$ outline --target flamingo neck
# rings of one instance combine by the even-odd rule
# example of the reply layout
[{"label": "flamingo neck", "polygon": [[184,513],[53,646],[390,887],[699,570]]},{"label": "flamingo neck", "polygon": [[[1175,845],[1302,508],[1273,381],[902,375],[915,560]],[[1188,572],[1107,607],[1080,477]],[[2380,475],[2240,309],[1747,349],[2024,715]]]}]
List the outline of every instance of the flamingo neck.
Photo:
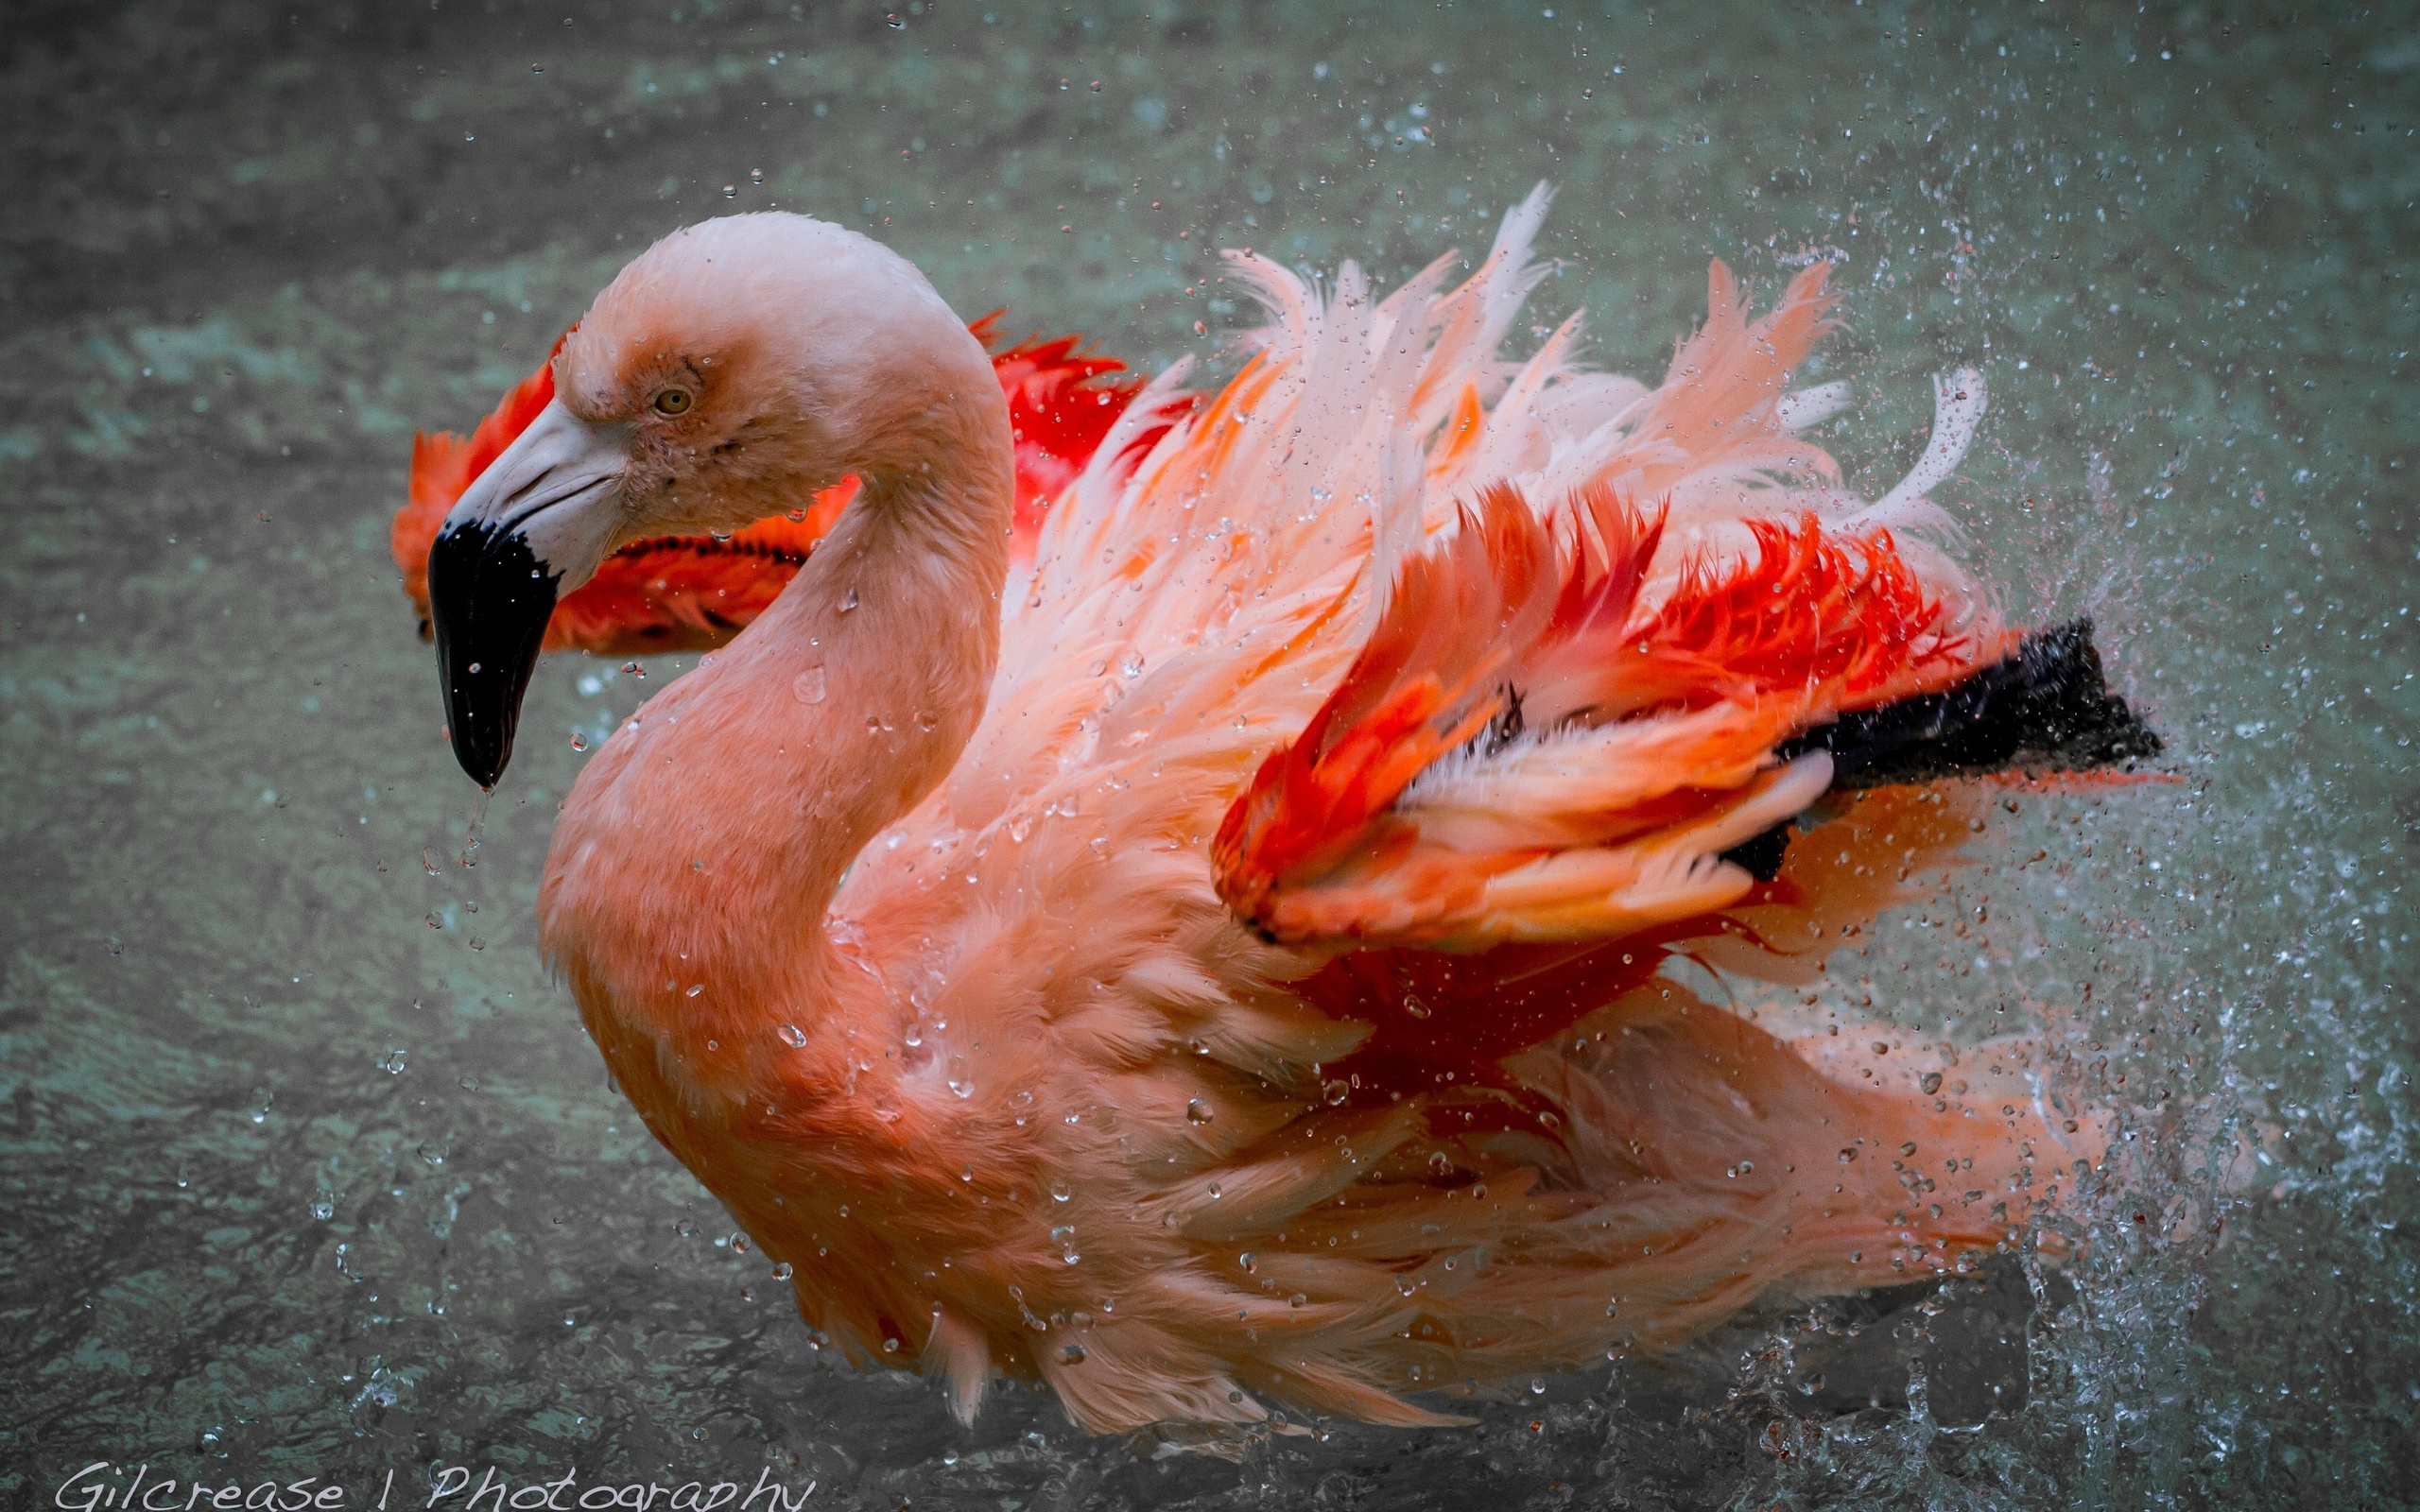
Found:
[{"label": "flamingo neck", "polygon": [[785,846],[782,902],[819,920],[850,861],[885,827],[909,811],[944,779],[980,719],[996,663],[1010,519],[1006,489],[983,527],[970,527],[954,479],[868,479],[866,490],[778,601],[733,651],[728,679],[749,706],[781,710],[759,720],[752,738],[725,741],[717,758],[727,769],[761,778],[781,771],[785,801],[746,803],[758,847]]},{"label": "flamingo neck", "polygon": [[864,490],[772,607],[733,644],[649,701],[595,757],[564,803],[540,899],[542,938],[604,1040],[639,1033],[703,1074],[712,1069],[700,1047],[763,1040],[760,1031],[843,1016],[837,998],[864,974],[838,969],[823,916],[851,860],[946,777],[980,718],[996,662],[1012,499],[1012,450],[1004,409],[985,372],[990,404],[968,403],[908,467],[864,470]]}]

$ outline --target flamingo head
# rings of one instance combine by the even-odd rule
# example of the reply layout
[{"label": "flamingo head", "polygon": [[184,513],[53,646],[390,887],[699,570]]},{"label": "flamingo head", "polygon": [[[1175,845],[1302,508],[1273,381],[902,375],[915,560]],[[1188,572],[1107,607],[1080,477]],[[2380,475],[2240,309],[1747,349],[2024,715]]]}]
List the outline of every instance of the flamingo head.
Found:
[{"label": "flamingo head", "polygon": [[520,705],[556,600],[589,580],[608,554],[632,540],[733,529],[805,504],[813,492],[854,473],[870,482],[926,470],[1003,402],[981,347],[911,264],[864,235],[799,215],[766,213],[715,219],[673,232],[631,262],[599,296],[554,358],[555,398],[466,490],[446,515],[428,559],[430,602],[453,750],[474,781],[493,788],[509,761]]}]

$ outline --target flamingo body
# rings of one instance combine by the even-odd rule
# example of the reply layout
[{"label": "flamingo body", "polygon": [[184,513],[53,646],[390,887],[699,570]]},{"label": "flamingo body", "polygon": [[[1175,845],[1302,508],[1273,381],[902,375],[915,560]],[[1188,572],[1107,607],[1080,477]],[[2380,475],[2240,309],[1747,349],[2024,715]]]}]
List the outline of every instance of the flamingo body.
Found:
[{"label": "flamingo body", "polygon": [[[541,571],[603,547],[535,512],[547,446],[613,454],[627,535],[737,528],[853,476],[862,487],[746,631],[651,700],[592,756],[562,809],[540,896],[543,938],[623,1091],[791,1279],[803,1314],[856,1360],[931,1371],[970,1418],[995,1377],[1042,1377],[1086,1429],[1257,1422],[1282,1404],[1407,1426],[1453,1419],[1409,1399],[1673,1341],[1763,1295],[1897,1282],[2005,1240],[2026,1212],[2031,1161],[2066,1152],[2021,1086],[2022,1046],[1972,1050],[1920,1089],[1904,1055],[1881,1076],[1698,1000],[1661,968],[1674,956],[1789,983],[1968,834],[1970,800],[1952,788],[1855,798],[1766,881],[1725,856],[1822,800],[1834,765],[1812,733],[1880,706],[1964,688],[2017,644],[1984,589],[1923,539],[1927,478],[1869,506],[1791,425],[1822,402],[1784,388],[1826,319],[1820,264],[1756,322],[1718,263],[1708,318],[1655,389],[1576,366],[1577,317],[1521,365],[1496,355],[1527,289],[1540,193],[1458,288],[1438,264],[1381,301],[1349,264],[1324,299],[1264,258],[1232,261],[1272,315],[1245,370],[1196,409],[1169,372],[1132,398],[1015,554],[1017,430],[984,351],[904,262],[856,235],[796,216],[738,216],[678,232],[633,263],[565,341],[550,410],[447,517],[474,549],[524,529]],[[1932,482],[1953,466],[1980,404],[1974,377],[1945,389]]]}]

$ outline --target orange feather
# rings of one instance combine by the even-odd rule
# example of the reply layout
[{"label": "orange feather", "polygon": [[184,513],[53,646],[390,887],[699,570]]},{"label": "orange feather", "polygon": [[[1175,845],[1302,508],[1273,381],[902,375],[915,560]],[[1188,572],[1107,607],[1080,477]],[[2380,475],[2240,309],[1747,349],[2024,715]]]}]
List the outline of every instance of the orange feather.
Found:
[{"label": "orange feather", "polygon": [[[1406,559],[1378,627],[1299,738],[1272,751],[1223,821],[1212,852],[1221,897],[1278,939],[1333,934],[1435,944],[1464,938],[1484,881],[1521,868],[1680,826],[1719,810],[1781,743],[1841,713],[1945,687],[1976,669],[1979,641],[1955,631],[1885,531],[1843,538],[1806,514],[1797,524],[1752,519],[1748,554],[1687,563],[1660,605],[1638,604],[1642,575],[1656,552],[1664,523],[1599,485],[1583,490],[1543,521],[1509,485],[1485,489],[1446,538]],[[1397,807],[1417,778],[1452,754],[1477,768],[1527,730],[1623,729],[1642,736],[1668,730],[1651,760],[1671,776],[1627,797],[1608,782],[1582,808],[1532,813],[1483,846],[1442,841],[1418,806]],[[1715,713],[1684,726],[1679,715]]]}]

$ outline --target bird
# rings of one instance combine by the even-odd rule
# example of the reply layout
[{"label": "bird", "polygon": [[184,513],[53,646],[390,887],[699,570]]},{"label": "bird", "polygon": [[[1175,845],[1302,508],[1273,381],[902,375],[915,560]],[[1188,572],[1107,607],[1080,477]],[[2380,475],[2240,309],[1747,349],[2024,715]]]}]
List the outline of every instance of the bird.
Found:
[{"label": "bird", "polygon": [[559,611],[634,542],[743,533],[854,480],[854,492],[754,616],[591,750],[560,809],[539,891],[540,941],[621,1092],[786,1280],[812,1337],[862,1366],[924,1372],[969,1424],[1000,1381],[1036,1381],[1090,1434],[1300,1432],[1306,1414],[1409,1428],[1468,1421],[1458,1404],[1552,1370],[1673,1346],[1762,1300],[1843,1293],[1945,1274],[2015,1240],[2041,1202],[2035,1171],[2093,1155],[2094,1124],[2049,1106],[2022,1039],[1953,1046],[1876,1022],[1761,1021],[1721,983],[1813,984],[1827,954],[1975,839],[1996,772],[2126,767],[2159,739],[2106,680],[2089,624],[2013,626],[1929,494],[1953,473],[1985,409],[1979,371],[1937,379],[1934,432],[1906,480],[1868,502],[1807,432],[1847,403],[1843,386],[1788,387],[1834,318],[1826,262],[1808,263],[1761,317],[1718,260],[1705,313],[1655,387],[1588,367],[1577,313],[1509,358],[1550,194],[1544,184],[1508,212],[1483,258],[1443,257],[1382,296],[1353,263],[1317,283],[1260,254],[1226,253],[1225,279],[1267,312],[1224,384],[1196,396],[1183,360],[1143,384],[1020,534],[1015,426],[985,347],[906,258],[852,229],[785,211],[716,217],[667,234],[614,277],[500,422],[429,540],[425,581],[451,745],[466,774],[492,789],[510,759],[521,696]]}]

